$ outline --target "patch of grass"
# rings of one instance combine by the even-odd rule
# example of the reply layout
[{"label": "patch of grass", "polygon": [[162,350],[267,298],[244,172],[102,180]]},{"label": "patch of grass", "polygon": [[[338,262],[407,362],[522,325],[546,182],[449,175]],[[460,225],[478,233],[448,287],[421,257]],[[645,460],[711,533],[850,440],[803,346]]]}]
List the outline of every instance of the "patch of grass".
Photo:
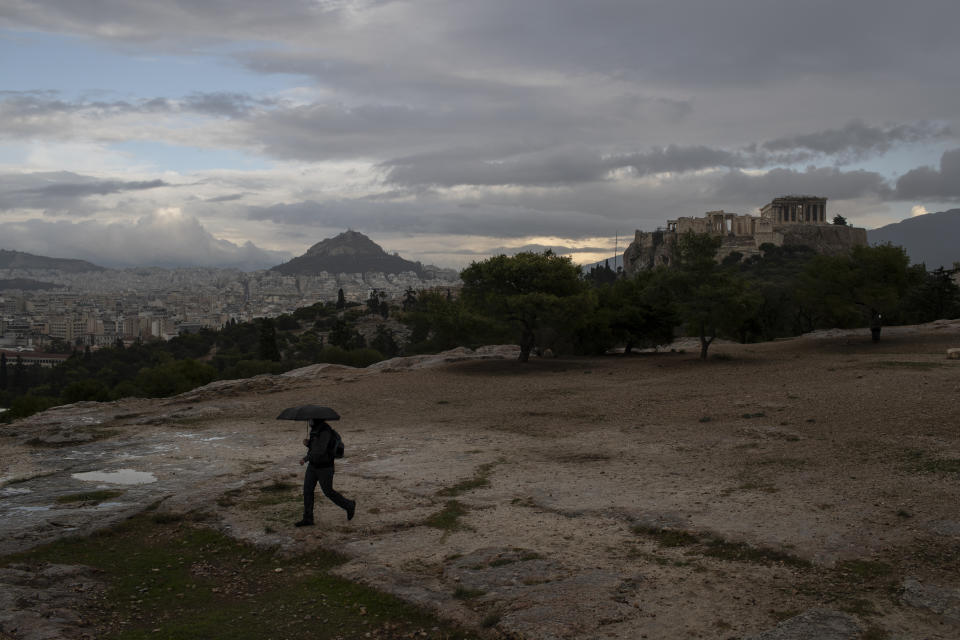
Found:
[{"label": "patch of grass", "polygon": [[796,567],[805,568],[811,566],[808,561],[788,553],[764,547],[754,547],[742,542],[730,542],[720,538],[712,537],[707,540],[704,555],[723,560],[767,565],[780,564]]},{"label": "patch of grass", "polygon": [[184,514],[173,512],[157,512],[150,515],[150,520],[156,524],[168,524],[182,521],[184,518]]},{"label": "patch of grass", "polygon": [[461,503],[455,500],[449,500],[442,510],[430,516],[424,521],[424,525],[435,528],[447,531],[459,530],[462,526],[459,522],[459,518],[468,512],[465,506]]},{"label": "patch of grass", "polygon": [[96,490],[91,491],[62,495],[57,498],[56,502],[61,504],[82,503],[88,503],[97,504],[118,497],[125,492],[121,490]]},{"label": "patch of grass", "polygon": [[771,610],[770,612],[773,617],[777,622],[781,622],[799,615],[803,611],[792,609],[786,610]]},{"label": "patch of grass", "polygon": [[506,556],[496,558],[488,563],[488,567],[495,567],[504,566],[518,562],[523,562],[532,560],[541,559],[542,555],[534,551],[519,549],[514,549],[520,554],[517,556]]},{"label": "patch of grass", "polygon": [[701,416],[698,421],[701,423],[706,423],[711,421],[712,420],[711,416]]},{"label": "patch of grass", "polygon": [[455,497],[469,491],[489,486],[489,476],[496,463],[487,463],[479,466],[475,472],[473,477],[462,481],[453,486],[442,489],[436,492],[436,495],[446,497]]},{"label": "patch of grass", "polygon": [[943,364],[938,362],[906,361],[880,361],[868,364],[871,368],[876,367],[908,368],[915,369],[931,369],[943,366]]},{"label": "patch of grass", "polygon": [[855,579],[861,581],[869,581],[890,576],[893,572],[893,567],[883,562],[867,560],[850,560],[838,564],[837,569]]},{"label": "patch of grass", "polygon": [[863,617],[871,615],[876,615],[878,612],[872,601],[864,598],[853,598],[842,603],[839,608],[842,611]]},{"label": "patch of grass", "polygon": [[429,613],[394,597],[332,575],[331,570],[347,560],[338,554],[319,550],[295,557],[232,540],[216,531],[188,523],[158,524],[139,516],[120,525],[85,538],[68,539],[0,560],[0,567],[15,563],[39,566],[48,562],[88,565],[97,569],[108,587],[102,599],[90,599],[78,613],[91,623],[87,635],[105,640],[191,640],[199,638],[246,640],[308,636],[322,640],[358,640],[366,637],[395,638],[421,637],[475,640],[478,636],[443,622]]},{"label": "patch of grass", "polygon": [[935,458],[921,450],[913,449],[907,451],[905,455],[906,460],[905,465],[906,470],[917,473],[960,473],[960,459],[952,458]]},{"label": "patch of grass", "polygon": [[486,615],[482,620],[480,624],[482,628],[487,629],[494,627],[500,622],[502,618],[502,613],[495,611]]},{"label": "patch of grass", "polygon": [[635,525],[633,528],[634,533],[640,534],[654,539],[660,546],[667,547],[676,547],[693,545],[699,542],[700,538],[695,534],[687,531],[648,526],[640,525]]},{"label": "patch of grass", "polygon": [[779,488],[772,484],[764,483],[753,481],[749,481],[735,487],[726,488],[721,490],[720,494],[725,497],[731,495],[736,492],[745,491],[743,492],[753,491],[757,491],[770,494],[779,492]]},{"label": "patch of grass", "polygon": [[756,461],[756,464],[763,466],[776,466],[788,469],[799,470],[807,467],[809,463],[807,460],[799,458],[781,457],[772,457],[770,458],[766,458]]},{"label": "patch of grass", "polygon": [[117,430],[112,429],[99,428],[82,431],[83,434],[91,436],[86,438],[80,438],[73,440],[66,440],[55,442],[49,442],[36,437],[25,441],[25,444],[39,448],[50,448],[54,449],[89,444],[98,441],[107,439],[117,434]]},{"label": "patch of grass", "polygon": [[299,488],[297,484],[277,479],[275,479],[271,484],[260,487],[260,491],[265,492],[287,492],[292,489]]},{"label": "patch of grass", "polygon": [[732,355],[723,352],[719,352],[712,355],[712,359],[720,361],[729,361],[733,360]]},{"label": "patch of grass", "polygon": [[553,459],[560,462],[596,462],[607,461],[611,459],[610,454],[598,453],[586,453],[564,454],[554,456]]},{"label": "patch of grass", "polygon": [[808,561],[788,553],[764,547],[755,547],[742,542],[729,542],[717,536],[681,530],[675,530],[641,525],[637,525],[632,528],[635,533],[651,537],[662,547],[694,547],[687,554],[696,553],[722,560],[768,565],[781,564],[802,568],[811,567]]},{"label": "patch of grass", "polygon": [[439,405],[445,405],[450,404],[450,401],[446,400],[439,400],[435,403]]},{"label": "patch of grass", "polygon": [[236,500],[242,492],[241,488],[228,489],[216,499],[216,504],[221,507],[228,508],[233,506],[236,504]]},{"label": "patch of grass", "polygon": [[49,471],[15,478],[8,480],[0,486],[7,486],[21,484],[32,480],[52,476],[60,472],[56,471]]},{"label": "patch of grass", "polygon": [[765,413],[763,412],[757,412],[753,413],[746,413],[742,414],[742,417],[746,419],[765,417]]},{"label": "patch of grass", "polygon": [[461,600],[466,600],[482,596],[486,594],[486,591],[475,589],[471,589],[458,584],[453,594],[453,598]]},{"label": "patch of grass", "polygon": [[871,625],[861,634],[859,640],[886,640],[890,637],[888,632],[884,629],[875,625]]}]

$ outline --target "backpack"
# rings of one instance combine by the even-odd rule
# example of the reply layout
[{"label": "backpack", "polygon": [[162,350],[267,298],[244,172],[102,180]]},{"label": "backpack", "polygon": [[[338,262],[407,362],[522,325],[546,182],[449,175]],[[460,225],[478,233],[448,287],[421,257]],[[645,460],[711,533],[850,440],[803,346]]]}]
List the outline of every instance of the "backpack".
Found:
[{"label": "backpack", "polygon": [[331,443],[330,448],[333,453],[333,458],[339,459],[344,457],[345,449],[343,441],[339,433],[331,428],[331,437],[330,439]]},{"label": "backpack", "polygon": [[330,427],[327,441],[322,449],[312,446],[307,456],[310,463],[316,467],[328,467],[332,465],[335,459],[344,457],[344,445],[341,436],[334,430]]}]

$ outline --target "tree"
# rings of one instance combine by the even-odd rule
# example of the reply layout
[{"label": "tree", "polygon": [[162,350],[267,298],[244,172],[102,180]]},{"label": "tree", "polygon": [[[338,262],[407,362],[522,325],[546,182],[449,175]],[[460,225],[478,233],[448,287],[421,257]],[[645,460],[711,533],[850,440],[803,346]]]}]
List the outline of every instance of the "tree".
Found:
[{"label": "tree", "polygon": [[277,337],[274,323],[271,319],[265,318],[260,321],[258,349],[258,356],[260,360],[281,361],[281,355],[277,343]]},{"label": "tree", "polygon": [[20,391],[24,390],[26,386],[25,373],[25,367],[21,357],[18,355],[15,361],[12,380],[14,390]]},{"label": "tree", "polygon": [[404,293],[404,297],[402,303],[402,310],[405,312],[411,311],[414,309],[417,302],[417,292],[412,288],[407,288]]},{"label": "tree", "polygon": [[464,283],[462,296],[468,307],[476,312],[506,323],[519,338],[520,361],[527,362],[534,347],[546,348],[572,336],[577,325],[593,307],[592,299],[579,275],[580,269],[568,258],[558,256],[548,249],[545,253],[523,252],[511,257],[501,255],[479,262],[474,262],[460,274]]},{"label": "tree", "polygon": [[351,336],[351,329],[345,320],[341,319],[337,319],[327,337],[327,342],[332,345],[346,349]]},{"label": "tree", "polygon": [[6,390],[8,382],[7,363],[6,353],[0,353],[0,390]]},{"label": "tree", "polygon": [[598,286],[604,284],[611,284],[617,280],[618,276],[617,272],[610,268],[608,260],[605,260],[602,266],[598,263],[591,268],[589,272],[584,276],[585,280],[594,286]]},{"label": "tree", "polygon": [[504,324],[485,315],[468,308],[461,298],[453,299],[438,291],[422,290],[417,293],[416,299],[410,310],[403,314],[402,320],[411,330],[409,341],[405,348],[406,354],[433,353],[460,346],[470,347],[506,341],[513,339]]},{"label": "tree", "polygon": [[383,292],[372,289],[366,302],[367,310],[369,314],[379,314],[381,302],[387,295]]},{"label": "tree", "polygon": [[135,379],[135,385],[149,397],[162,397],[182,393],[213,381],[217,376],[217,371],[212,366],[192,360],[184,360],[176,361],[170,360],[154,367],[144,368],[138,373]]},{"label": "tree", "polygon": [[749,281],[751,286],[760,296],[761,302],[753,321],[756,337],[763,340],[772,340],[779,337],[796,335],[813,329],[810,310],[798,300],[797,292],[797,282],[807,263],[817,255],[813,249],[803,245],[793,245],[777,246],[771,243],[765,243],[760,246],[761,253],[741,261],[739,271]]},{"label": "tree", "polygon": [[578,341],[581,349],[589,353],[602,353],[615,345],[624,345],[624,354],[628,354],[636,347],[651,347],[672,342],[674,327],[678,324],[673,303],[673,295],[670,289],[661,285],[665,279],[660,277],[660,270],[645,270],[631,278],[621,278],[597,289],[598,303],[595,311],[588,322],[580,329]]},{"label": "tree", "polygon": [[392,330],[381,324],[377,326],[376,334],[371,342],[370,346],[381,353],[386,358],[394,358],[399,352],[399,348],[397,344]]},{"label": "tree", "polygon": [[755,316],[760,305],[760,297],[735,270],[735,265],[724,266],[717,263],[715,257],[722,239],[711,235],[688,232],[677,238],[675,250],[675,269],[662,271],[662,276],[673,283],[672,289],[678,293],[678,311],[689,333],[698,336],[701,346],[700,357],[706,360],[710,346],[718,335],[743,336],[745,323]]},{"label": "tree", "polygon": [[908,271],[908,286],[900,305],[899,320],[911,324],[929,322],[939,319],[951,319],[960,317],[960,288],[953,280],[950,272],[940,267],[928,273],[924,264],[911,266]]},{"label": "tree", "polygon": [[842,226],[846,226],[847,222],[845,218],[839,214],[833,217],[832,223],[833,225]]},{"label": "tree", "polygon": [[817,314],[817,326],[834,327],[848,327],[870,325],[877,330],[885,317],[895,317],[909,282],[908,272],[909,258],[901,247],[885,244],[877,246],[856,246],[848,254],[836,256],[818,256],[809,262],[801,277],[798,287],[798,298]]},{"label": "tree", "polygon": [[341,287],[338,291],[338,295],[336,305],[336,309],[344,309],[346,306],[346,302],[344,292]]}]

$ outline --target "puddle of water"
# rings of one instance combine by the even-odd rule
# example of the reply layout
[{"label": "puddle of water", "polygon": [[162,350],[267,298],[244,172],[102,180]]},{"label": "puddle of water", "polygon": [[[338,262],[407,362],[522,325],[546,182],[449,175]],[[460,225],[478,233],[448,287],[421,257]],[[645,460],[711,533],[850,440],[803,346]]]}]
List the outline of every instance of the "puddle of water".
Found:
[{"label": "puddle of water", "polygon": [[110,508],[116,508],[126,506],[125,503],[117,502],[102,502],[95,506],[99,509]]},{"label": "puddle of water", "polygon": [[48,511],[52,507],[46,506],[18,506],[13,508],[16,510],[31,512],[44,511]]},{"label": "puddle of water", "polygon": [[121,469],[112,472],[102,471],[93,471],[89,472],[72,474],[73,478],[83,481],[96,482],[104,482],[112,484],[131,485],[152,483],[156,481],[156,477],[151,473],[138,471],[131,469]]},{"label": "puddle of water", "polygon": [[0,491],[0,495],[6,496],[13,495],[17,495],[30,493],[32,492],[29,488],[6,487]]},{"label": "puddle of water", "polygon": [[228,437],[226,436],[213,436],[215,437],[202,438],[201,441],[204,442],[208,442],[218,440],[226,439]]}]

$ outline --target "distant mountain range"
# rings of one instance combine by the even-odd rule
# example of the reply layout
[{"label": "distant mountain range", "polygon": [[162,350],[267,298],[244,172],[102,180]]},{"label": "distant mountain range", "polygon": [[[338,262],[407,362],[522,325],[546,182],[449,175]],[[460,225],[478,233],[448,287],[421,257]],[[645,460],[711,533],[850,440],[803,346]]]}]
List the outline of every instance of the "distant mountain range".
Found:
[{"label": "distant mountain range", "polygon": [[280,265],[272,267],[270,271],[276,271],[286,275],[319,275],[322,271],[333,274],[344,273],[375,273],[395,274],[406,272],[413,272],[423,277],[425,268],[421,263],[409,261],[398,256],[388,254],[368,237],[361,233],[350,230],[315,244],[303,255]]},{"label": "distant mountain range", "polygon": [[0,249],[0,269],[57,270],[70,273],[79,273],[93,271],[104,271],[105,268],[83,260],[54,258],[39,256],[27,253]]},{"label": "distant mountain range", "polygon": [[929,271],[938,267],[951,268],[954,262],[960,262],[960,209],[952,209],[943,212],[924,214],[868,231],[868,240],[871,245],[888,242],[903,247],[914,264],[924,263]]}]

